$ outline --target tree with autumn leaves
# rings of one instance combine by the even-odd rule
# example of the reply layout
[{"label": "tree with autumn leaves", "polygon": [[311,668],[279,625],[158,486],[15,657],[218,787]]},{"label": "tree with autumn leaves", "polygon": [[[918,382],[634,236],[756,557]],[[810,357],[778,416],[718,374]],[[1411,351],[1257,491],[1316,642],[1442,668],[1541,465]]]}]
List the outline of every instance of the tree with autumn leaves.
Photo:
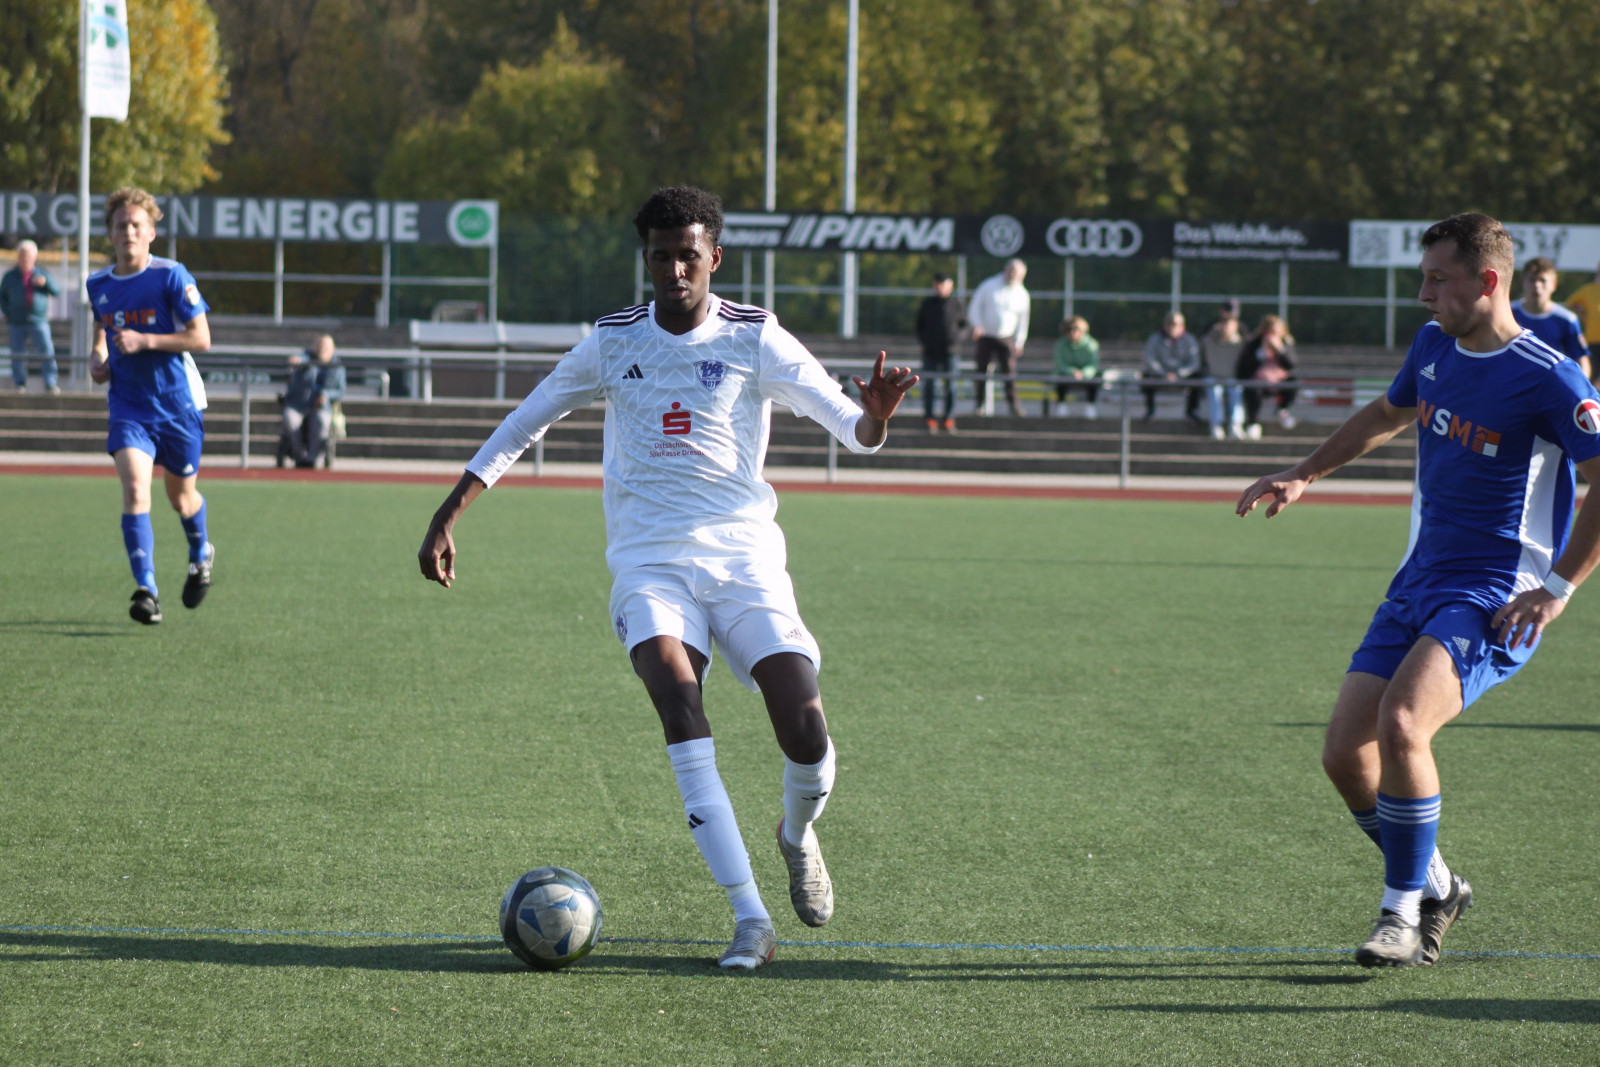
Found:
[{"label": "tree with autumn leaves", "polygon": [[[211,164],[212,151],[229,140],[223,121],[227,89],[214,12],[203,0],[128,0],[132,86],[128,122],[92,119],[91,174],[96,189],[136,183],[158,191],[189,191],[218,176]],[[53,192],[75,187],[79,168],[80,106],[78,55],[78,4],[29,0],[8,5],[0,23],[0,188]]]},{"label": "tree with autumn leaves", "polygon": [[[1430,217],[1470,207],[1524,220],[1600,221],[1600,51],[1592,0],[898,0],[861,0],[858,206],[882,211],[1036,211],[1255,218]],[[129,0],[136,82],[129,123],[96,122],[95,186],[135,180],[161,190],[499,198],[510,211],[615,218],[655,185],[692,181],[720,190],[731,205],[759,206],[763,187],[766,0],[212,0]],[[0,21],[0,187],[67,189],[76,175],[76,7],[56,0],[17,0]],[[782,207],[835,208],[842,202],[845,12],[843,0],[781,0],[778,197]]]}]

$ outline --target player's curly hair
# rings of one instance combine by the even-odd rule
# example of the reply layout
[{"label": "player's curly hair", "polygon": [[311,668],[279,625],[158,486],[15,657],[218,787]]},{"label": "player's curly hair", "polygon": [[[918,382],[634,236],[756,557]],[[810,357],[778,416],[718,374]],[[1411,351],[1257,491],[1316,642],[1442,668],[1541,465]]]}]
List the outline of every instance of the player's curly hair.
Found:
[{"label": "player's curly hair", "polygon": [[1512,237],[1498,220],[1482,213],[1461,213],[1437,222],[1426,230],[1418,242],[1425,251],[1443,239],[1455,241],[1458,258],[1476,273],[1488,267],[1496,270],[1502,278],[1510,278],[1513,271],[1515,249]]},{"label": "player's curly hair", "polygon": [[154,197],[149,192],[137,187],[121,187],[107,196],[104,214],[105,225],[109,228],[116,211],[124,207],[139,207],[145,210],[152,224],[160,223],[163,214]]},{"label": "player's curly hair", "polygon": [[658,189],[644,204],[635,216],[633,221],[641,241],[647,241],[651,229],[678,229],[699,223],[703,226],[713,247],[719,244],[724,221],[721,197],[706,190],[690,186],[672,186]]}]

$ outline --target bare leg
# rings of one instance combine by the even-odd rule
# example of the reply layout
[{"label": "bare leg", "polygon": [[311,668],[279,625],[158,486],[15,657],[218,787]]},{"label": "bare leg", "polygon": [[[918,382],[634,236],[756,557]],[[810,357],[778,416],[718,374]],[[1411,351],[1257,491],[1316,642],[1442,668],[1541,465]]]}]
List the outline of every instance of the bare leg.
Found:
[{"label": "bare leg", "polygon": [[708,660],[704,654],[674,638],[659,636],[645,640],[632,649],[631,657],[635,671],[643,682],[660,718],[668,745],[712,736],[702,703],[701,679]]},{"label": "bare leg", "polygon": [[798,764],[815,764],[825,757],[828,746],[828,733],[815,669],[810,659],[800,653],[780,652],[765,658],[752,667],[751,674],[761,691],[780,748],[791,761]]},{"label": "bare leg", "polygon": [[1439,777],[1431,749],[1432,736],[1462,710],[1461,682],[1453,659],[1437,640],[1424,636],[1413,646],[1384,693],[1377,721],[1377,744],[1382,759],[1378,788],[1387,795],[1408,798],[1427,797],[1440,793]]}]

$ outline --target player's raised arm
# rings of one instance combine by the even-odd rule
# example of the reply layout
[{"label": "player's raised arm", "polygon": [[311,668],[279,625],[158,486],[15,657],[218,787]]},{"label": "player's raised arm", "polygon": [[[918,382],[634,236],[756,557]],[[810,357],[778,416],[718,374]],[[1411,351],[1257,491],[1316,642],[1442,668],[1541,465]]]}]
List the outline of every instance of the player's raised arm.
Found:
[{"label": "player's raised arm", "polygon": [[1263,498],[1270,495],[1273,499],[1266,512],[1268,518],[1272,517],[1297,500],[1312,483],[1385,443],[1406,427],[1414,419],[1415,408],[1398,408],[1385,397],[1379,397],[1345,422],[1307,458],[1291,468],[1259,479],[1242,493],[1236,505],[1236,513],[1242,517],[1252,512]]},{"label": "player's raised arm", "polygon": [[870,381],[853,375],[852,380],[859,390],[863,416],[856,424],[856,438],[863,447],[875,448],[885,441],[887,434],[887,424],[908,391],[917,384],[919,378],[910,367],[892,367],[885,376],[886,352],[880,351],[877,355]]},{"label": "player's raised arm", "polygon": [[454,563],[456,553],[452,533],[456,520],[487,486],[483,481],[471,472],[465,472],[444,502],[433,516],[418,555],[422,577],[448,588],[455,578]]}]

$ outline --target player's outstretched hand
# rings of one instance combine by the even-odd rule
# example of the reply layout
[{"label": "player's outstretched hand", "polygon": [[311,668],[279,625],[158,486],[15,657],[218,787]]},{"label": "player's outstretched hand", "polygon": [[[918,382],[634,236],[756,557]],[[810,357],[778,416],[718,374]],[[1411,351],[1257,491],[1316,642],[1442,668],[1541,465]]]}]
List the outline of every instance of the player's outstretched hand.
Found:
[{"label": "player's outstretched hand", "polygon": [[1492,625],[1498,628],[1499,640],[1513,650],[1522,645],[1532,646],[1536,642],[1546,626],[1561,614],[1565,606],[1564,601],[1540,587],[1519,594],[1499,610],[1492,618]]},{"label": "player's outstretched hand", "polygon": [[1258,479],[1240,497],[1236,505],[1236,514],[1243,518],[1254,510],[1263,497],[1270,495],[1274,498],[1265,513],[1269,519],[1299,499],[1310,483],[1291,469]]},{"label": "player's outstretched hand", "polygon": [[908,391],[917,384],[919,378],[910,367],[892,367],[885,375],[886,352],[880,351],[877,355],[870,382],[854,375],[851,379],[860,391],[861,407],[867,416],[886,421],[892,416]]},{"label": "player's outstretched hand", "polygon": [[448,526],[439,522],[437,517],[429,528],[418,554],[422,577],[448,588],[455,578],[454,563],[456,552],[451,532]]}]

